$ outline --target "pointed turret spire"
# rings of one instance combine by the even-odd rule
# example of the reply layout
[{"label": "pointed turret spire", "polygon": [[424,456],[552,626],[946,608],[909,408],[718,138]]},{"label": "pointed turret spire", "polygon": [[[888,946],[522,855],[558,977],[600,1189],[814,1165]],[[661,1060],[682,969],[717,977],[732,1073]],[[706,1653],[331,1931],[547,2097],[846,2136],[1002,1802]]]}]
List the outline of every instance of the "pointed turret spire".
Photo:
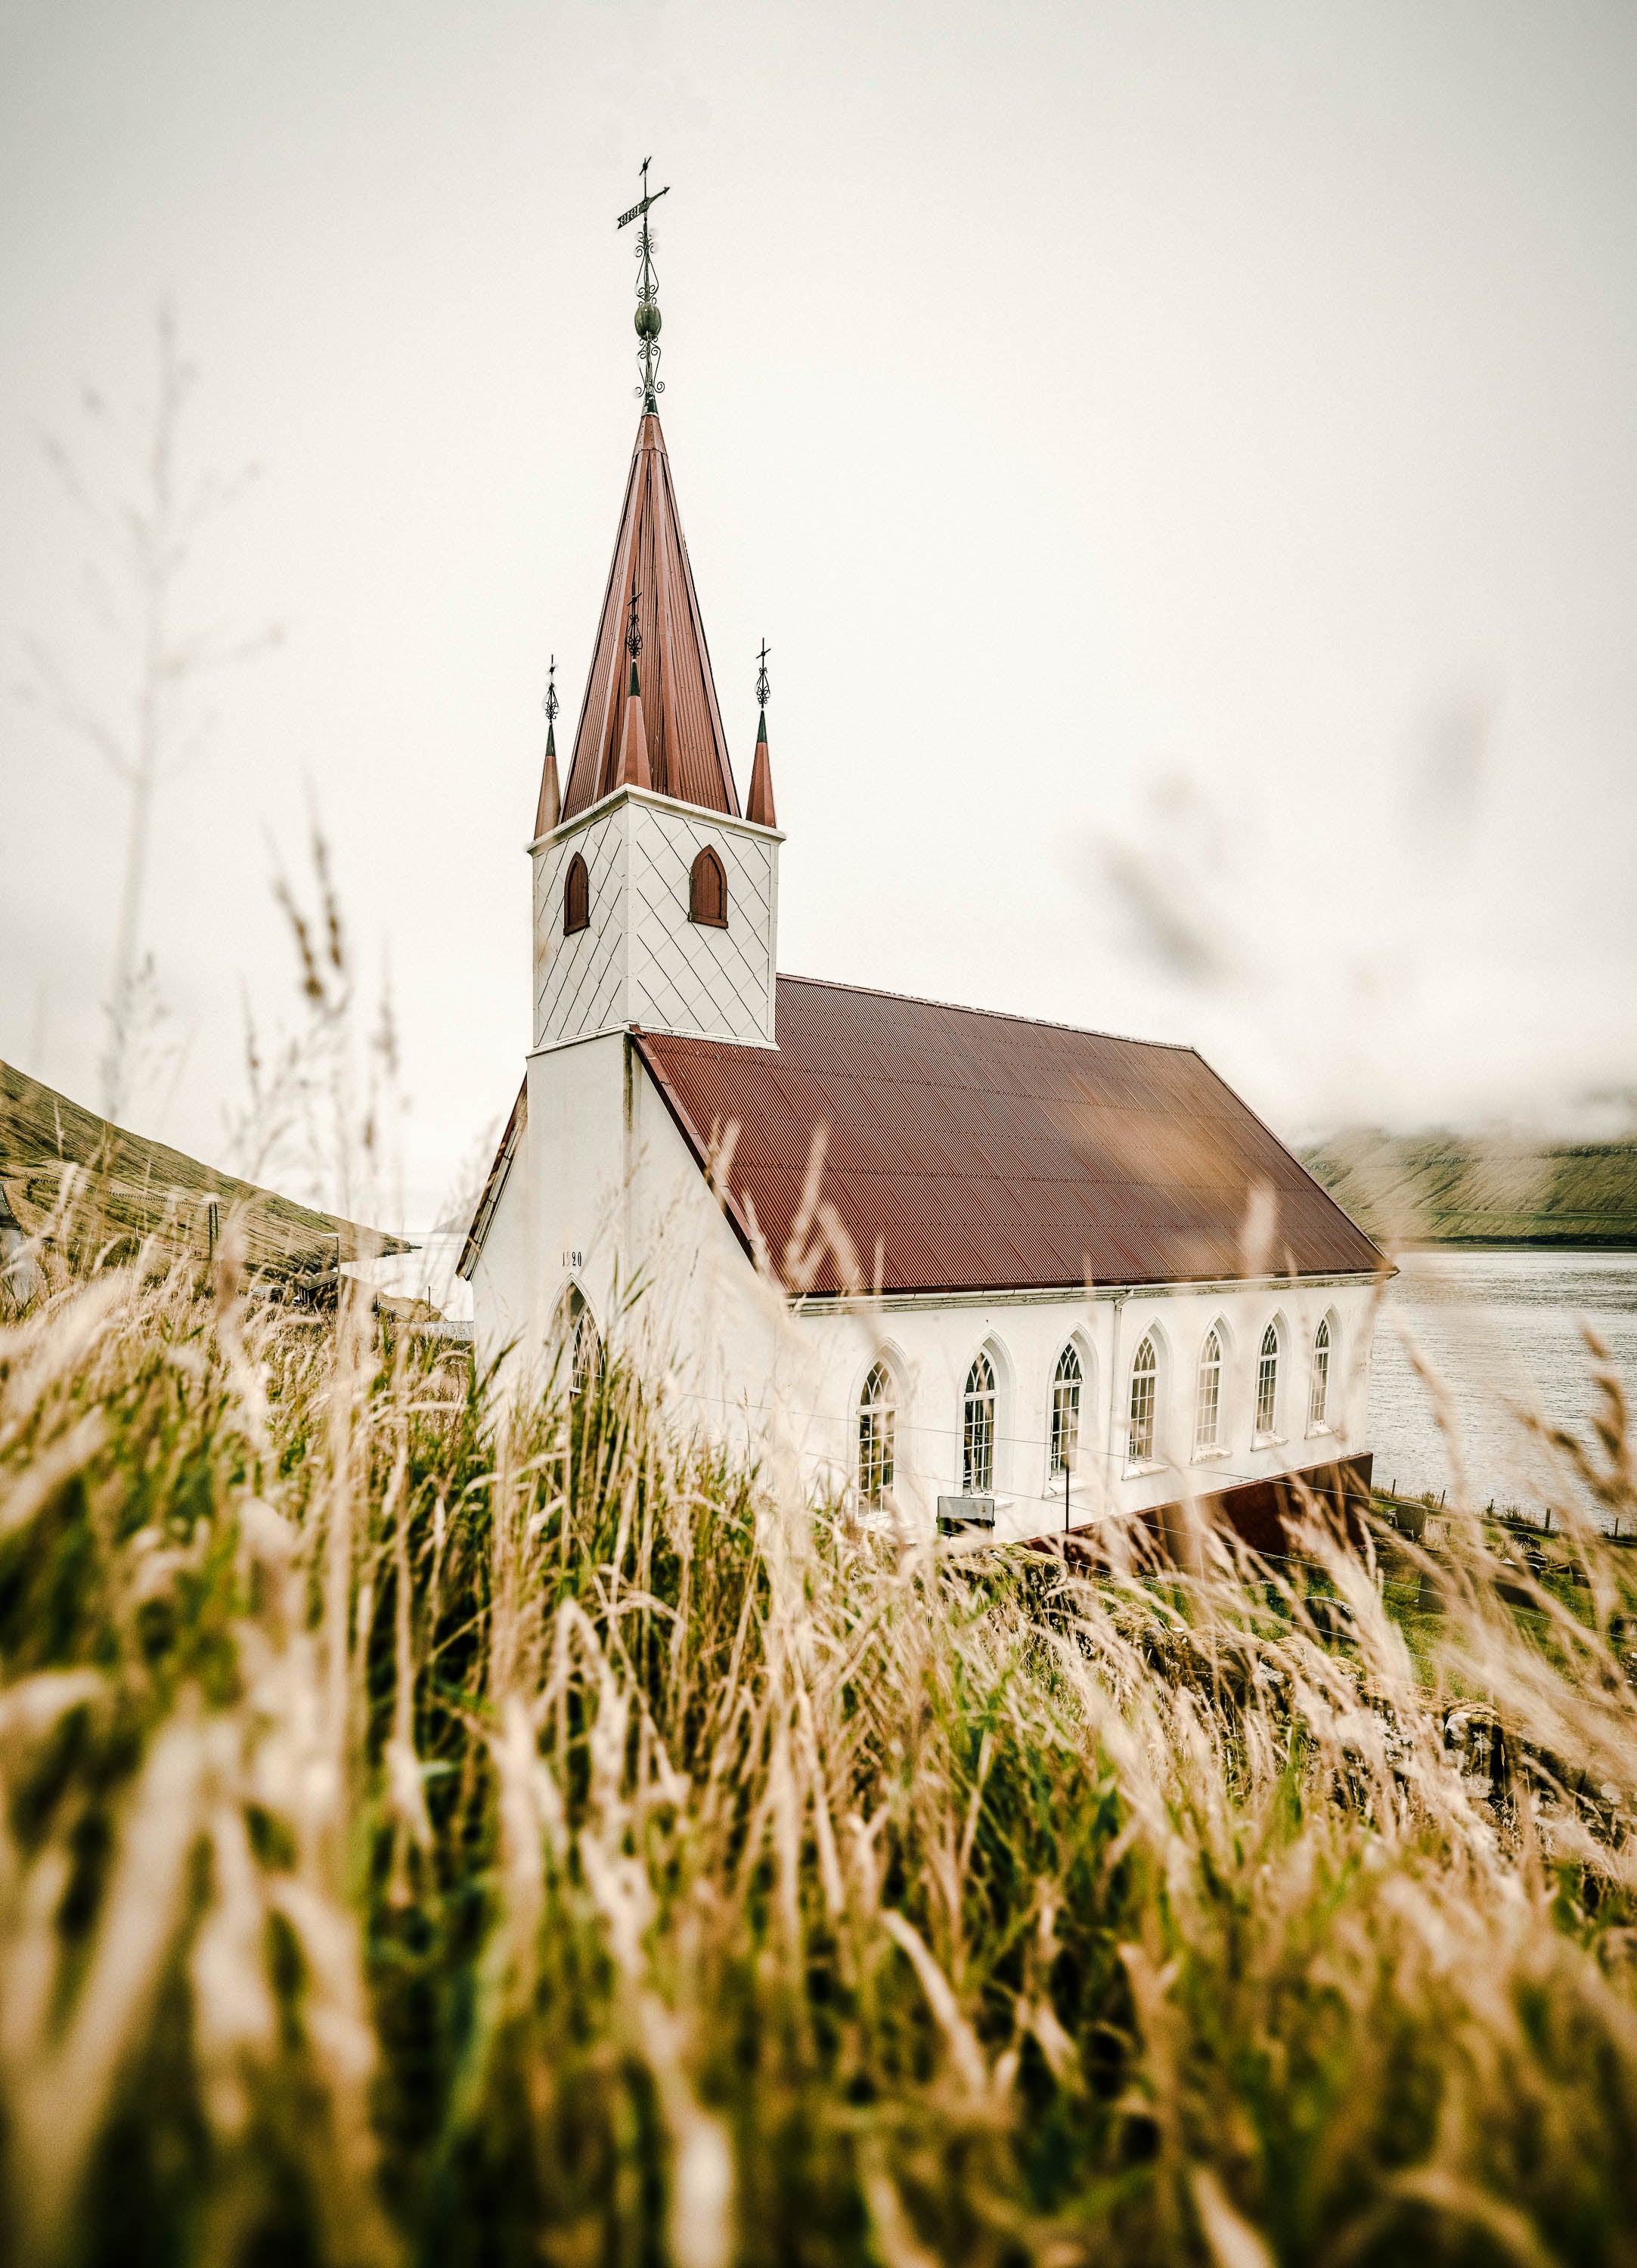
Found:
[{"label": "pointed turret spire", "polygon": [[765,707],[771,695],[765,665],[769,651],[764,639],[760,649],[756,690],[759,711],[756,744],[745,816],[753,823],[771,828],[777,827],[771,776],[771,762],[767,738]]},{"label": "pointed turret spire", "polygon": [[555,740],[555,718],[560,706],[555,688],[555,654],[549,661],[548,689],[542,704],[548,724],[548,735],[535,826],[535,839],[555,829],[562,814]]}]

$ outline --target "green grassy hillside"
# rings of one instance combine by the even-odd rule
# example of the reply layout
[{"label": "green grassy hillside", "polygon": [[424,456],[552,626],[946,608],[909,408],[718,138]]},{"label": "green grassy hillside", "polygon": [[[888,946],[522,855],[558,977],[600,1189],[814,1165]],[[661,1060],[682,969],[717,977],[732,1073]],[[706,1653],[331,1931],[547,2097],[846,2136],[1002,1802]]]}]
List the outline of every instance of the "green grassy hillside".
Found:
[{"label": "green grassy hillside", "polygon": [[1372,1234],[1393,1243],[1530,1244],[1637,1249],[1637,1141],[1547,1145],[1438,1133],[1394,1138],[1375,1130],[1353,1130],[1302,1152],[1305,1163],[1355,1219]]}]

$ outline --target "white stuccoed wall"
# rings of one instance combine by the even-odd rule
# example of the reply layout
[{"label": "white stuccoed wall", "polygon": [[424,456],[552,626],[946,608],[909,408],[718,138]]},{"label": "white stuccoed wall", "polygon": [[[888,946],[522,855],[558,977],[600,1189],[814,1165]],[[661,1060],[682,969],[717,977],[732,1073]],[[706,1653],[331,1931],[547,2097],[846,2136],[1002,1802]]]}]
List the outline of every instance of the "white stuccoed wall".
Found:
[{"label": "white stuccoed wall", "polygon": [[[529,1126],[473,1280],[480,1361],[515,1334],[519,1285],[527,1284],[528,1321],[512,1373],[519,1387],[547,1361],[552,1321],[571,1280],[579,1286],[605,1336],[632,1344],[650,1373],[664,1368],[675,1415],[768,1460],[786,1482],[805,1491],[840,1491],[855,1475],[858,1395],[877,1356],[887,1359],[896,1392],[896,1499],[907,1516],[930,1521],[937,1495],[960,1488],[962,1397],[973,1355],[986,1346],[997,1373],[996,1535],[1017,1538],[1062,1528],[1062,1484],[1048,1484],[1051,1382],[1059,1353],[1072,1335],[1082,1359],[1081,1459],[1072,1500],[1075,1525],[1320,1464],[1364,1450],[1374,1286],[1361,1278],[885,1300],[851,1310],[823,1301],[793,1314],[754,1270],[623,1032],[538,1051],[529,1061]],[[1139,1473],[1127,1469],[1125,1429],[1132,1355],[1150,1327],[1160,1351],[1155,1463]],[[1194,1389],[1198,1353],[1213,1322],[1224,1330],[1220,1453],[1193,1460]],[[1268,1320],[1279,1322],[1282,1344],[1275,1438],[1252,1447],[1256,1359]],[[1325,1314],[1332,1324],[1329,1429],[1310,1434],[1307,1421],[1312,1337]],[[620,1314],[616,1287],[632,1282],[631,1255],[639,1256],[646,1288],[638,1304]]]},{"label": "white stuccoed wall", "polygon": [[[623,789],[530,846],[534,868],[535,1046],[547,1048],[630,1025],[761,1046],[773,1044],[778,848],[784,838],[776,832],[638,790]],[[727,884],[728,924],[725,930],[697,924],[689,920],[690,869],[706,844],[721,858]],[[590,926],[569,937],[562,932],[566,868],[576,851],[586,860],[589,887]]]}]

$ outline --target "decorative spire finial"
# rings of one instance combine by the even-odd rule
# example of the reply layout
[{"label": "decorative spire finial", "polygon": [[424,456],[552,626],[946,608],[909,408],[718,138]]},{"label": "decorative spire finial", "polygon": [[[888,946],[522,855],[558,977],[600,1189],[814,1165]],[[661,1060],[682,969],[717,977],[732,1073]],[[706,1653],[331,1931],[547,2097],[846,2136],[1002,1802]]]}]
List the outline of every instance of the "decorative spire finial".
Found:
[{"label": "decorative spire finial", "polygon": [[549,666],[549,682],[547,690],[542,705],[548,722],[549,736],[554,726],[556,715],[559,712],[559,702],[555,688],[555,655],[552,654]]},{"label": "decorative spire finial", "polygon": [[643,194],[639,201],[619,217],[616,226],[622,229],[634,219],[642,222],[636,249],[640,266],[634,320],[640,344],[637,354],[643,379],[637,391],[645,414],[657,413],[657,395],[666,388],[656,374],[661,353],[657,342],[661,326],[653,262],[653,241],[647,216],[651,206],[668,191],[668,186],[650,195],[646,182],[651,158],[645,158],[641,167]]},{"label": "decorative spire finial", "polygon": [[771,695],[766,665],[770,650],[764,638],[758,652],[756,693],[759,711],[756,749],[745,816],[752,824],[776,829],[777,822],[772,792],[764,707]]}]

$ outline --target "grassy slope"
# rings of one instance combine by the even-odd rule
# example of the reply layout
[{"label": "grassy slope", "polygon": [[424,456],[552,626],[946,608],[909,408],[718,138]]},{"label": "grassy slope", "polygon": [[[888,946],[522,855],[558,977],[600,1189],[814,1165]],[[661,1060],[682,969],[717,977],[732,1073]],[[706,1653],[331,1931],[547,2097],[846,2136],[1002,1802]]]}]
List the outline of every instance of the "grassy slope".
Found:
[{"label": "grassy slope", "polygon": [[[621,1369],[575,1406],[552,1398],[498,1431],[462,1374],[403,1344],[385,1359],[344,1314],[338,1336],[116,1278],[63,1292],[0,1339],[0,2256],[26,2268],[61,2262],[795,2263],[981,2264],[1618,2259],[1637,2253],[1637,2005],[1628,1831],[1637,1821],[1637,1713],[1618,1616],[1633,1613],[1625,1557],[1583,1539],[1592,1584],[1573,1611],[1499,1609],[1478,1522],[1432,1573],[1442,1610],[1417,1618],[1418,1675],[1366,1567],[1315,1540],[1354,1618],[1339,1645],[1266,1572],[1207,1557],[1198,1573],[1079,1577],[1024,1552],[953,1563],[909,1539],[807,1512],[704,1447],[678,1442]],[[1478,1692],[1501,1700],[1504,1732],[1464,1778],[1441,1704]],[[1632,1504],[1618,1403],[1607,1388],[1608,1461],[1564,1479]]]},{"label": "grassy slope", "polygon": [[1365,1129],[1341,1134],[1302,1154],[1309,1167],[1368,1233],[1393,1242],[1517,1243],[1637,1249],[1637,1141],[1541,1146],[1442,1134],[1398,1138]]}]

